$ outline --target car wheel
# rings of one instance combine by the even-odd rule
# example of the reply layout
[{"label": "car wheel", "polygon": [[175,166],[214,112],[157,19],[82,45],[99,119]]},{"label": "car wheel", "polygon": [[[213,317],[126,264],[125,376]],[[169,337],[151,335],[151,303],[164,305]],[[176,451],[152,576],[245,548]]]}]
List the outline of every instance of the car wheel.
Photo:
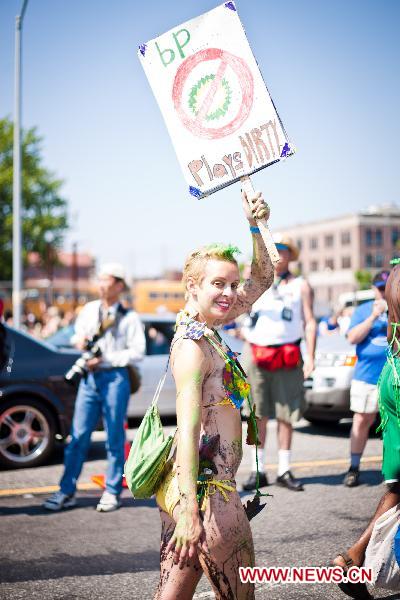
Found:
[{"label": "car wheel", "polygon": [[31,398],[24,399],[20,397],[7,400],[0,408],[0,463],[4,466],[15,468],[23,468],[39,466],[44,463],[54,450],[56,427],[54,416],[42,402]]}]

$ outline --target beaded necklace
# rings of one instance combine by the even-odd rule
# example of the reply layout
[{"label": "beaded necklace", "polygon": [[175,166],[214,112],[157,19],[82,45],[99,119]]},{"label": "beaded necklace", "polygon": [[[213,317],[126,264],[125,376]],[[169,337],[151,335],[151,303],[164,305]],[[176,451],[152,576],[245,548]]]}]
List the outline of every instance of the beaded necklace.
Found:
[{"label": "beaded necklace", "polygon": [[244,401],[249,398],[250,392],[250,386],[246,379],[246,375],[238,360],[238,354],[232,351],[222,339],[216,330],[208,328],[205,323],[201,323],[193,318],[185,311],[181,311],[177,317],[177,325],[186,326],[186,330],[183,337],[191,339],[198,340],[204,337],[216,351],[224,362],[223,375],[223,385],[225,396],[223,400],[217,404],[224,405],[230,405],[234,408],[239,409],[242,407]]}]

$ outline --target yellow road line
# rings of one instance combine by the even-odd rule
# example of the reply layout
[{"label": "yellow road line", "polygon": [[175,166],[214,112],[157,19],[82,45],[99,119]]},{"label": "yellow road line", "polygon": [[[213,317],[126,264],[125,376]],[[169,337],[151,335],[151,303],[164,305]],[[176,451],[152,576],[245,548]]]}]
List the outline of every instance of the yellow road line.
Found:
[{"label": "yellow road line", "polygon": [[[59,490],[59,486],[57,484],[52,486],[44,486],[38,487],[24,488],[8,489],[0,490],[0,497],[5,496],[15,496],[27,494],[40,494],[51,493],[55,492]],[[82,483],[77,485],[77,489],[80,491],[98,490],[102,489],[97,485],[88,481],[88,483]]]},{"label": "yellow road line", "polygon": [[[0,490],[0,497],[11,496],[17,496],[27,494],[40,494],[53,493],[59,489],[59,485],[54,485],[52,486],[45,486],[26,488],[14,488]],[[299,469],[310,469],[316,467],[348,465],[350,459],[346,458],[347,459],[332,459],[296,462],[291,463],[291,467]],[[77,486],[78,491],[100,490],[101,488],[97,484],[90,482],[85,483],[79,483]],[[381,456],[372,456],[361,459],[363,464],[374,463],[381,463]],[[276,470],[277,466],[277,463],[266,464],[266,468]]]},{"label": "yellow road line", "polygon": [[[349,462],[349,457],[344,459],[329,459],[317,461],[291,462],[291,467],[302,468],[308,468],[324,466],[337,465],[347,465]],[[365,464],[366,463],[372,463],[381,462],[383,456],[374,456],[362,458],[361,462]],[[266,467],[272,469],[276,469],[277,465],[276,463],[274,464],[267,464]]]}]

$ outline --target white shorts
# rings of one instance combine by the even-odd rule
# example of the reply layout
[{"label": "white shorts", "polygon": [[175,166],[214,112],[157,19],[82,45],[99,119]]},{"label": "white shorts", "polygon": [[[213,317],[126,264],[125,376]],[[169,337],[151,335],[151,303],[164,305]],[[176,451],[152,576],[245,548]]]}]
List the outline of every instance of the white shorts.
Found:
[{"label": "white shorts", "polygon": [[350,391],[350,410],[356,413],[378,413],[378,398],[377,385],[371,384],[358,380],[352,380]]}]

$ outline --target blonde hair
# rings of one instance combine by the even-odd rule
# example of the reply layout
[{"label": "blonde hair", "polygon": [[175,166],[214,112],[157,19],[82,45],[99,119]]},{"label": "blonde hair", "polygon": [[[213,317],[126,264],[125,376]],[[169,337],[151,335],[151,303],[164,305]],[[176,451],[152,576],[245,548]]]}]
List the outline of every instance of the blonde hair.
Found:
[{"label": "blonde hair", "polygon": [[[192,251],[186,259],[183,271],[182,281],[186,289],[187,283],[189,278],[193,278],[196,282],[200,281],[201,276],[204,271],[206,263],[210,260],[217,260],[230,262],[238,266],[234,253],[240,253],[240,249],[235,246],[215,243]],[[188,295],[186,291],[185,298],[188,299]]]}]

